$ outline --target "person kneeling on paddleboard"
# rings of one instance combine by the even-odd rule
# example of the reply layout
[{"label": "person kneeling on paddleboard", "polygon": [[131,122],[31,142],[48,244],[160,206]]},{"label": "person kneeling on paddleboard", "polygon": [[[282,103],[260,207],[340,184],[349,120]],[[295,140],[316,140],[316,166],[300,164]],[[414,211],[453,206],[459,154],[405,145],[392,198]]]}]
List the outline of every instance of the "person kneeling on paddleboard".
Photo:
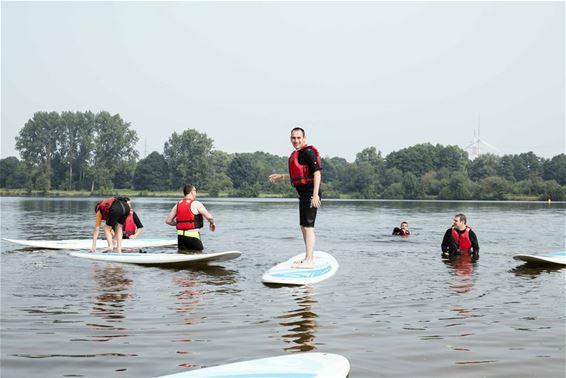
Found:
[{"label": "person kneeling on paddleboard", "polygon": [[216,224],[212,215],[210,214],[202,203],[196,200],[197,191],[195,186],[186,184],[183,189],[184,198],[180,201],[172,208],[165,221],[166,224],[176,227],[178,239],[178,249],[182,251],[202,251],[204,248],[201,239],[199,230],[203,227],[203,217],[208,221],[210,230],[214,232],[216,228]]},{"label": "person kneeling on paddleboard", "polygon": [[114,231],[116,242],[116,251],[121,254],[122,245],[123,227],[126,218],[130,211],[129,205],[128,204],[129,198],[125,197],[111,197],[103,200],[95,205],[96,221],[93,233],[91,252],[96,252],[96,244],[99,234],[99,230],[102,220],[105,220],[104,232],[108,245],[107,251],[114,251],[113,234]]},{"label": "person kneeling on paddleboard", "polygon": [[474,260],[479,259],[479,245],[477,237],[475,233],[467,224],[467,220],[465,215],[461,213],[454,215],[453,226],[446,231],[441,245],[442,255],[444,257],[449,257],[459,255],[471,255]]}]

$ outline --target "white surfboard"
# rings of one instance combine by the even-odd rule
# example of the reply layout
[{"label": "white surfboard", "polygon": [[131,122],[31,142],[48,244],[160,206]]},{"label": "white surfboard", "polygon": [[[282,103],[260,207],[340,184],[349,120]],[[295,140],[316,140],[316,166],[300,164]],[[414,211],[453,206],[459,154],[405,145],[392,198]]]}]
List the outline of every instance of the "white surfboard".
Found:
[{"label": "white surfboard", "polygon": [[350,368],[350,363],[346,358],[338,354],[322,353],[309,353],[295,353],[287,355],[253,360],[199,369],[163,376],[160,378],[188,378],[192,377],[211,378],[258,378],[262,377],[279,378],[343,378],[348,375]]},{"label": "white surfboard", "polygon": [[[90,250],[92,243],[92,239],[79,239],[57,240],[33,240],[11,239],[3,238],[3,240],[13,243],[35,248],[48,249],[66,249],[79,250],[83,249]],[[134,249],[138,248],[161,247],[177,245],[177,239],[149,239],[137,238],[135,239],[123,239],[122,244],[122,248],[130,248]],[[97,239],[97,247],[102,249],[107,247],[107,241],[102,239]]]},{"label": "white surfboard", "polygon": [[204,263],[212,261],[224,261],[234,259],[242,255],[240,251],[227,251],[226,252],[208,253],[185,254],[177,253],[133,253],[127,252],[117,253],[113,252],[105,253],[97,252],[93,253],[87,252],[70,252],[71,256],[79,257],[92,260],[97,260],[109,262],[155,265],[171,264],[176,265],[181,264],[200,263]]},{"label": "white surfboard", "polygon": [[271,284],[300,285],[312,284],[320,282],[331,277],[337,272],[339,265],[335,258],[331,255],[325,252],[319,251],[314,251],[315,264],[313,268],[304,269],[302,268],[292,268],[291,266],[295,261],[302,260],[306,254],[303,253],[295,256],[286,261],[276,265],[263,274],[262,279],[263,283]]},{"label": "white surfboard", "polygon": [[514,259],[524,261],[529,263],[546,264],[550,265],[551,264],[566,265],[566,251],[561,251],[557,252],[548,253],[540,255],[534,255],[522,254],[513,256]]}]

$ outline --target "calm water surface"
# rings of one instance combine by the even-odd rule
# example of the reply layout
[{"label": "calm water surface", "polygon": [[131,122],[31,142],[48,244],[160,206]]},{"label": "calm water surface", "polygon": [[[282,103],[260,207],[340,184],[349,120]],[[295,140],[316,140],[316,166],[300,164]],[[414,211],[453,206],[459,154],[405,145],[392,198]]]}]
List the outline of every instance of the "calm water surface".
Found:
[{"label": "calm water surface", "polygon": [[[267,287],[260,283],[261,274],[274,265],[304,250],[299,236],[297,203],[293,200],[203,199],[218,222],[217,233],[203,232],[206,252],[238,249],[244,254],[238,259],[190,269],[169,269],[95,262],[68,256],[68,251],[32,250],[1,241],[1,377],[148,377],[257,358],[307,351],[338,353],[350,359],[352,377],[564,377],[566,333],[565,269],[528,267],[512,258],[514,254],[564,250],[566,203],[513,203],[325,201],[317,219],[317,248],[335,255],[341,266],[334,278],[310,287]],[[59,199],[1,198],[1,236],[7,238],[36,239],[88,238],[94,223],[93,207],[96,199]],[[456,212],[464,212],[480,241],[480,260],[473,264],[467,261],[443,262],[438,245]],[[174,237],[174,229],[163,222],[174,201],[170,199],[135,199],[134,206],[145,226],[142,238]],[[414,235],[408,238],[389,236],[393,227],[406,219]],[[150,252],[174,252],[174,249],[155,249]]]}]

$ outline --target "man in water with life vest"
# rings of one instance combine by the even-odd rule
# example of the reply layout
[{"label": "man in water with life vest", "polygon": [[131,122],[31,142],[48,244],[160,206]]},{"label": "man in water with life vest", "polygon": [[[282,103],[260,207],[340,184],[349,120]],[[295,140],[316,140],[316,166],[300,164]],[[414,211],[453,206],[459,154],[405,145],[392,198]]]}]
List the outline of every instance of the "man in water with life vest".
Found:
[{"label": "man in water with life vest", "polygon": [[317,212],[317,210],[321,205],[321,195],[320,191],[321,179],[321,163],[319,151],[314,146],[306,144],[305,133],[301,127],[292,128],[290,140],[295,150],[291,154],[288,162],[289,174],[273,174],[268,177],[270,183],[285,178],[290,178],[292,184],[295,188],[299,196],[299,206],[300,224],[306,251],[305,259],[301,261],[297,261],[291,266],[295,268],[310,268],[314,266],[314,248],[316,239],[314,229]]},{"label": "man in water with life vest", "polygon": [[178,238],[178,249],[182,251],[202,251],[204,248],[200,236],[199,229],[203,227],[203,217],[209,222],[209,227],[212,232],[217,228],[213,217],[201,202],[196,201],[196,188],[192,185],[185,185],[183,189],[184,194],[184,198],[173,207],[167,217],[165,223],[176,227]]},{"label": "man in water with life vest", "polygon": [[392,235],[405,236],[411,235],[410,234],[410,232],[408,228],[408,223],[406,222],[402,222],[400,225],[400,227],[395,227],[393,230]]},{"label": "man in water with life vest", "polygon": [[129,205],[128,204],[129,198],[125,197],[110,197],[96,204],[95,209],[96,217],[96,221],[93,233],[91,252],[96,252],[96,244],[99,234],[99,230],[102,220],[105,220],[104,234],[108,244],[107,251],[113,251],[113,233],[114,231],[116,242],[116,251],[121,254],[122,244],[123,228],[126,218],[130,211]]},{"label": "man in water with life vest", "polygon": [[466,216],[462,213],[454,215],[453,226],[446,231],[441,245],[442,255],[444,257],[449,257],[459,255],[471,255],[474,260],[479,258],[479,245],[477,237],[475,233],[467,224]]}]

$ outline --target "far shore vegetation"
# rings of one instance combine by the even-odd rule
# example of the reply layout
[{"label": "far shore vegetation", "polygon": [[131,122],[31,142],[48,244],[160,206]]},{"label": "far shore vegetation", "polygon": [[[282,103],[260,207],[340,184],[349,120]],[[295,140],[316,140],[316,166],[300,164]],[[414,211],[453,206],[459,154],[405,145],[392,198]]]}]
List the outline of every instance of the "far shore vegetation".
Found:
[{"label": "far shore vegetation", "polygon": [[[37,112],[23,126],[16,138],[16,149],[21,157],[8,157],[0,160],[0,196],[48,196],[73,197],[122,195],[148,197],[180,197],[183,184],[194,184],[202,197],[292,198],[296,196],[290,184],[285,182],[269,183],[267,177],[272,173],[281,173],[287,171],[287,157],[262,152],[230,154],[214,148],[213,140],[205,134],[194,129],[187,129],[181,133],[173,133],[164,144],[162,151],[154,151],[141,159],[135,147],[138,140],[137,132],[117,114],[113,115],[104,111],[96,112]],[[358,199],[461,200],[566,201],[566,154],[560,154],[548,159],[538,156],[531,151],[501,156],[485,154],[470,160],[467,152],[458,146],[423,143],[392,152],[385,156],[372,145],[357,153],[354,163],[343,158],[325,156],[322,147],[323,185],[323,198]]]}]

